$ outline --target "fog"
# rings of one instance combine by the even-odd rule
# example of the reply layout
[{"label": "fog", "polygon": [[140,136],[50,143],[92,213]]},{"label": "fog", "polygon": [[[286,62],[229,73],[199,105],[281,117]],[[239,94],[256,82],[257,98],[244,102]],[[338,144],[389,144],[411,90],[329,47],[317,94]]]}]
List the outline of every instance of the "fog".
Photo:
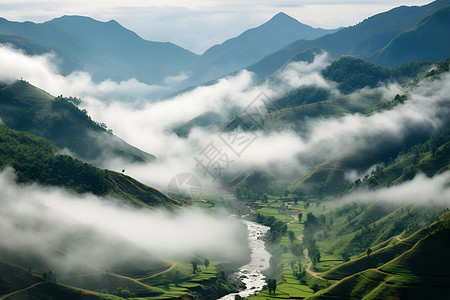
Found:
[{"label": "fog", "polygon": [[374,190],[358,190],[339,200],[338,203],[359,202],[365,202],[375,200],[390,204],[408,204],[413,203],[428,206],[437,206],[450,207],[450,171],[429,178],[423,174],[418,174],[411,180],[398,185]]},{"label": "fog", "polygon": [[[376,97],[382,101],[391,101],[396,94],[407,94],[407,101],[391,109],[369,115],[349,114],[332,118],[319,117],[307,119],[304,123],[302,133],[288,127],[275,133],[260,130],[240,133],[243,138],[252,142],[237,156],[224,141],[224,134],[221,130],[222,124],[242,113],[248,112],[249,107],[261,107],[297,88],[304,86],[313,86],[326,89],[334,96],[340,96],[335,83],[324,79],[319,72],[330,64],[331,60],[326,53],[318,54],[312,63],[294,62],[285,66],[266,80],[256,81],[252,73],[245,70],[221,79],[210,85],[198,87],[164,100],[160,99],[151,92],[168,88],[142,84],[135,79],[117,83],[109,80],[95,85],[87,73],[77,72],[65,77],[58,74],[54,55],[47,55],[30,57],[4,46],[0,48],[1,80],[11,80],[21,77],[33,84],[56,95],[74,96],[82,98],[81,108],[85,108],[94,120],[105,123],[120,137],[132,145],[157,156],[159,160],[148,165],[131,165],[114,157],[106,157],[99,165],[115,170],[126,169],[127,174],[165,191],[168,183],[175,175],[184,172],[193,173],[200,177],[204,185],[216,187],[217,178],[213,178],[199,166],[198,160],[203,152],[211,143],[226,156],[227,164],[223,173],[237,174],[244,168],[272,166],[299,177],[307,173],[312,167],[345,151],[348,156],[384,148],[388,145],[400,145],[407,139],[421,134],[428,135],[441,128],[447,121],[449,112],[450,74],[443,75],[440,80],[420,82],[418,86],[406,88],[396,83],[385,84],[373,89],[364,88],[348,96],[350,103],[364,106],[365,98]],[[213,113],[217,123],[191,129],[188,137],[180,137],[172,130],[195,118]],[[356,170],[348,168],[349,180],[364,175],[364,170],[370,170],[371,164]],[[187,78],[188,74],[181,74],[176,78],[167,78],[168,84]]]},{"label": "fog", "polygon": [[1,254],[6,250],[14,253],[13,258],[31,250],[31,255],[40,257],[39,261],[44,260],[48,264],[66,272],[74,272],[81,260],[91,270],[110,267],[128,260],[147,260],[159,258],[173,259],[188,258],[192,255],[206,255],[217,258],[242,259],[246,254],[246,229],[241,223],[230,219],[226,211],[205,211],[198,209],[186,208],[171,212],[160,209],[147,210],[135,209],[121,205],[114,199],[104,199],[88,194],[73,194],[63,189],[44,187],[34,184],[30,185],[16,184],[14,172],[10,167],[0,173],[0,238],[2,242],[0,248]]}]

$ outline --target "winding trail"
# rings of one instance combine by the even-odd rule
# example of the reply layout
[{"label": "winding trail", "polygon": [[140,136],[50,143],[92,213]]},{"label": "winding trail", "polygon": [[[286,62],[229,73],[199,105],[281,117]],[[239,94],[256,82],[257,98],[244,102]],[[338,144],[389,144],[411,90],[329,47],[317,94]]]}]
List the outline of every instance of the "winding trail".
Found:
[{"label": "winding trail", "polygon": [[173,261],[168,269],[167,267],[167,269],[157,273],[151,275],[146,277],[140,278],[134,278],[134,279],[139,281],[140,280],[156,277],[157,276],[168,272],[172,270],[176,265],[175,261],[174,263]]},{"label": "winding trail", "polygon": [[36,286],[44,283],[43,281],[41,282],[39,282],[27,287],[20,290],[15,291],[5,295],[0,295],[0,300],[6,299],[7,298],[15,294],[32,288]]},{"label": "winding trail", "polygon": [[327,279],[323,277],[323,273],[318,272],[314,272],[312,269],[312,262],[308,254],[308,249],[304,249],[303,253],[305,257],[309,262],[302,265],[306,265],[307,266],[306,271],[308,273],[312,276],[319,279],[328,281],[332,282],[336,282],[339,280],[335,280]]}]

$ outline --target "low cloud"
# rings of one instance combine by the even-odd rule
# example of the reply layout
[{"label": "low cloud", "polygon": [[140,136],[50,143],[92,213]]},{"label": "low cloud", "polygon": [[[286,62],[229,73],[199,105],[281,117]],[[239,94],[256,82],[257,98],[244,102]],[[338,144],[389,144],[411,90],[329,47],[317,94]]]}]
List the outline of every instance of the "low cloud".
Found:
[{"label": "low cloud", "polygon": [[423,174],[418,174],[411,180],[395,186],[373,190],[365,190],[353,192],[338,202],[366,202],[374,200],[392,204],[403,204],[414,203],[428,206],[437,205],[446,207],[450,207],[450,171],[429,178]]},{"label": "low cloud", "polygon": [[[74,258],[83,260],[87,264],[98,266],[97,262],[102,261],[102,266],[113,265],[125,257],[131,257],[146,251],[148,255],[171,259],[188,257],[195,254],[235,259],[246,255],[246,229],[240,222],[229,219],[227,213],[218,211],[214,212],[188,208],[173,212],[169,212],[161,209],[147,210],[139,210],[121,206],[116,200],[99,198],[89,194],[79,195],[70,193],[60,188],[52,188],[35,185],[19,185],[15,183],[15,177],[12,169],[8,168],[0,173],[0,238],[2,242],[0,250],[19,253],[25,252],[30,249],[61,269],[70,268]],[[120,246],[120,255],[114,251],[106,248],[112,245]],[[64,251],[66,255],[53,255],[56,249]],[[54,246],[54,251],[45,253]]]}]

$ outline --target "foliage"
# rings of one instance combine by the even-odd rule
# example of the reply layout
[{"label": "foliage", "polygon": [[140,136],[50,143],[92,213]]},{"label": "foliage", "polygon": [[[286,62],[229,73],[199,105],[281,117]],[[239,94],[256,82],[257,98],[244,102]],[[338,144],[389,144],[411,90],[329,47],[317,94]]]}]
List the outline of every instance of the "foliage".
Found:
[{"label": "foliage", "polygon": [[131,204],[143,206],[150,205],[179,205],[179,202],[124,175],[100,169],[66,155],[58,154],[59,148],[48,140],[23,132],[17,132],[0,123],[0,167],[12,166],[15,170],[18,182],[23,183],[37,182],[41,184],[68,188],[79,193],[91,193],[102,196],[110,194],[118,196]]}]

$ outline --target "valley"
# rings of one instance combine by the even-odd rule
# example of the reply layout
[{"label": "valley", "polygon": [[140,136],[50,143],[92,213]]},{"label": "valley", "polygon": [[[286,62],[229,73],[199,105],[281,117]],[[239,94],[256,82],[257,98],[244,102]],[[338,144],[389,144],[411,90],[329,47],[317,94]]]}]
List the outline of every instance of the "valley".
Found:
[{"label": "valley", "polygon": [[[265,22],[198,54],[171,42],[147,40],[114,20],[78,15],[56,16],[45,22],[15,21],[0,17],[0,300],[38,299],[179,299],[183,300],[282,299],[446,299],[450,297],[450,118],[450,0],[438,0],[418,6],[397,6],[371,16],[354,25],[334,29],[309,26],[286,13],[278,12]],[[185,20],[181,15],[203,10],[199,7],[179,13],[180,31]],[[151,6],[144,6],[135,23]]]}]

